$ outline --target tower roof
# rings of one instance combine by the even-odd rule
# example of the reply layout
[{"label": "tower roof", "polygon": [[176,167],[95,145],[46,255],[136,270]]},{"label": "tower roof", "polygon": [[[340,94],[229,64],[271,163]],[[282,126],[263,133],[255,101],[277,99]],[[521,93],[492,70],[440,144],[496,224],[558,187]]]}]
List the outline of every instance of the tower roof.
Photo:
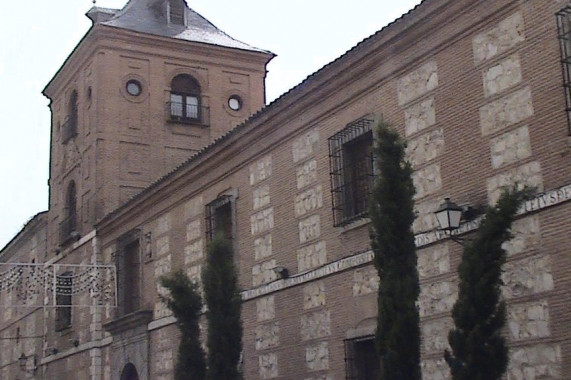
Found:
[{"label": "tower roof", "polygon": [[[91,8],[86,15],[95,23],[123,29],[160,36],[239,49],[267,53],[271,52],[244,43],[233,38],[219,29],[202,16],[188,7],[185,0],[129,0],[122,10],[97,7]],[[168,3],[175,3],[179,6],[183,5],[185,24],[171,23],[168,19]]]}]

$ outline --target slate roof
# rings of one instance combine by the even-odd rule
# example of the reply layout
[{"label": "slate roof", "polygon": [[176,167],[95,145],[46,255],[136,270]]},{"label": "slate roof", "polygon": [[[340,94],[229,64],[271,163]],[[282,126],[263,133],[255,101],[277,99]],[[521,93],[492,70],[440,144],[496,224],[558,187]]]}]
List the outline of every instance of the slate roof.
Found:
[{"label": "slate roof", "polygon": [[272,54],[268,51],[263,50],[244,43],[233,38],[219,29],[195,11],[189,8],[184,1],[187,22],[187,26],[167,23],[165,0],[129,0],[122,10],[114,10],[106,8],[94,7],[88,12],[88,16],[97,13],[113,14],[108,20],[99,22],[100,24],[123,29],[160,36],[226,47]]}]

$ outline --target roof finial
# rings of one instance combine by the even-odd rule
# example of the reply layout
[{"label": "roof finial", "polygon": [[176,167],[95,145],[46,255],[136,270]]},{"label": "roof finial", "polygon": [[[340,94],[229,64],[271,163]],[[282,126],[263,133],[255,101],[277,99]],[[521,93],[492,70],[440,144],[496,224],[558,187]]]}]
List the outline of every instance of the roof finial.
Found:
[{"label": "roof finial", "polygon": [[95,5],[96,4],[96,0],[92,0],[93,4]]}]

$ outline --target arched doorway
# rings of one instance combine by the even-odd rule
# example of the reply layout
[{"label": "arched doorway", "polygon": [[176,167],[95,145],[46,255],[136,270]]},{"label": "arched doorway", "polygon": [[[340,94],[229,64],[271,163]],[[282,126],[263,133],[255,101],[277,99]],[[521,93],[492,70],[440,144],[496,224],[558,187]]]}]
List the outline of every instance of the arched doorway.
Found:
[{"label": "arched doorway", "polygon": [[121,373],[121,375],[120,380],[139,380],[139,377],[136,368],[132,363],[127,363],[129,364],[126,364]]}]

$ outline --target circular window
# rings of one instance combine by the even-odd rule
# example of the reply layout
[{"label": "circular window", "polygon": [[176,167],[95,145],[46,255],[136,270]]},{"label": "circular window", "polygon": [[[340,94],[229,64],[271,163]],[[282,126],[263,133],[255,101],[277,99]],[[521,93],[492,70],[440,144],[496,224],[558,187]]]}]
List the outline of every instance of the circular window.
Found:
[{"label": "circular window", "polygon": [[142,87],[139,81],[135,80],[129,80],[126,85],[126,90],[129,95],[134,96],[138,96],[140,95],[142,91]]},{"label": "circular window", "polygon": [[242,106],[242,102],[240,97],[236,95],[232,95],[228,100],[228,104],[229,108],[235,111],[236,111],[240,110]]}]

